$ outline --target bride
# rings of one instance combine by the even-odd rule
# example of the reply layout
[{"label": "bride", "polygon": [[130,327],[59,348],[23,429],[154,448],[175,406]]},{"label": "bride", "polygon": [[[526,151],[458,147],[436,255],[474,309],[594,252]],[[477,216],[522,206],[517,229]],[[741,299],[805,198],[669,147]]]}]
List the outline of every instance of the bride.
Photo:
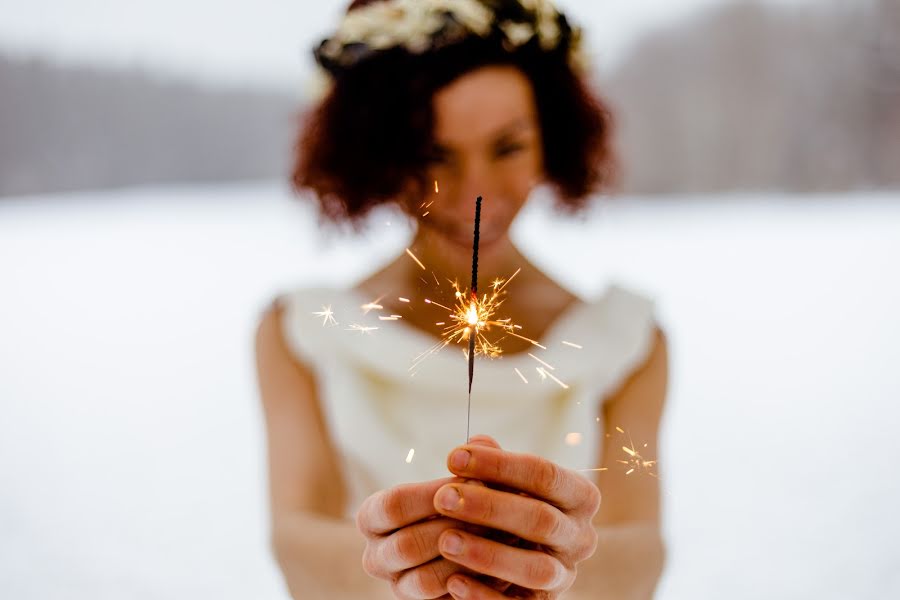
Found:
[{"label": "bride", "polygon": [[[282,293],[261,317],[256,342],[259,387],[267,425],[273,551],[294,598],[651,598],[663,564],[658,478],[623,468],[623,430],[641,443],[641,453],[655,458],[667,378],[666,343],[647,298],[614,284],[594,300],[580,299],[529,262],[509,238],[509,227],[536,185],[550,185],[562,210],[576,211],[614,178],[610,114],[586,85],[579,53],[580,31],[548,0],[355,0],[334,33],[315,50],[316,61],[330,74],[331,87],[303,124],[293,180],[297,188],[316,198],[324,218],[360,225],[373,208],[387,203],[400,207],[416,225],[410,250],[348,289],[302,287]],[[542,346],[511,335],[502,340],[502,356],[477,361],[471,418],[476,435],[461,445],[466,417],[466,366],[458,347],[450,346],[412,366],[415,356],[440,342],[442,308],[455,302],[451,281],[468,281],[476,195],[484,198],[480,230],[480,280],[490,282],[515,276],[499,312]]]}]

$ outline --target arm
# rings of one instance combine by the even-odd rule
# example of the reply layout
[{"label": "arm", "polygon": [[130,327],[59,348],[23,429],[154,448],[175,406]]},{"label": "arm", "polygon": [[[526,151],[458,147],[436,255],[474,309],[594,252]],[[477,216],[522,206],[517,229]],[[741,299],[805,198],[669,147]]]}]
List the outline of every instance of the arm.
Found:
[{"label": "arm", "polygon": [[667,346],[664,334],[657,329],[655,342],[647,360],[604,405],[605,427],[612,435],[608,438],[603,437],[606,432],[601,430],[602,448],[601,466],[608,469],[598,473],[597,483],[603,494],[600,509],[593,520],[599,536],[597,550],[593,556],[579,565],[579,574],[567,597],[574,599],[586,598],[647,599],[652,597],[664,564],[664,549],[660,529],[659,479],[637,471],[629,475],[617,460],[627,458],[622,449],[623,437],[616,435],[615,427],[621,427],[629,434],[635,446],[645,458],[656,461],[659,424],[666,394],[668,369]]},{"label": "arm", "polygon": [[293,597],[306,599],[355,598],[389,598],[387,586],[368,576],[360,567],[365,542],[352,522],[342,517],[346,499],[336,454],[330,442],[319,405],[314,379],[309,369],[293,359],[282,337],[280,308],[274,304],[261,319],[256,336],[256,352],[258,380],[267,429],[272,549]]}]

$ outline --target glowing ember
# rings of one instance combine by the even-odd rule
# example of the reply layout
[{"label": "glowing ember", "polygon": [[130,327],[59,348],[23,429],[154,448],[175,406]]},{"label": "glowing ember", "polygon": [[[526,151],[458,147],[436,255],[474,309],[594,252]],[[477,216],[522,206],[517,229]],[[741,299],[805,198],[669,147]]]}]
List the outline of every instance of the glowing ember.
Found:
[{"label": "glowing ember", "polygon": [[515,371],[525,384],[528,384],[528,381],[518,368],[514,368]]},{"label": "glowing ember", "polygon": [[358,332],[364,334],[368,334],[378,329],[378,327],[365,326],[358,324],[351,324],[347,331],[353,331]]},{"label": "glowing ember", "polygon": [[555,370],[555,368],[539,358],[533,354],[529,353],[528,356],[529,356],[541,364],[546,368],[550,370]]},{"label": "glowing ember", "polygon": [[415,453],[415,449],[411,448],[408,453],[408,454],[406,458],[406,463],[409,464],[412,462]]},{"label": "glowing ember", "polygon": [[566,341],[562,341],[562,344],[576,349],[583,349],[583,346],[573,343]]},{"label": "glowing ember", "polygon": [[378,303],[381,301],[382,297],[380,297],[373,301],[368,303],[361,306],[364,314],[368,314],[371,310],[381,310],[385,307]]},{"label": "glowing ember", "polygon": [[555,376],[551,373],[542,367],[536,367],[537,372],[541,375],[542,380],[549,378],[551,379],[561,387],[564,389],[569,389],[569,386],[560,380]]},{"label": "glowing ember", "polygon": [[426,268],[422,262],[413,254],[411,250],[407,248],[406,252],[410,258],[412,258],[416,263],[422,270],[426,270]]},{"label": "glowing ember", "polygon": [[[618,433],[628,438],[628,445],[623,445],[621,448],[624,453],[624,458],[614,461],[624,466],[623,467],[626,476],[636,472],[641,473],[645,473],[649,476],[659,479],[658,475],[651,470],[657,465],[657,460],[646,460],[636,448],[629,434],[623,429],[617,426],[615,429]],[[593,472],[608,471],[607,467],[602,468],[586,469],[578,470],[582,472]],[[605,437],[610,439],[611,435],[607,433]],[[645,448],[649,445],[645,443],[642,447]],[[599,416],[596,420],[599,422]]]},{"label": "glowing ember", "polygon": [[[649,470],[656,465],[657,461],[644,459],[638,450],[635,449],[634,445],[629,436],[629,446],[621,446],[627,457],[627,460],[617,460],[618,463],[625,465],[627,476],[636,471],[642,471],[655,478],[657,476]],[[647,443],[642,446],[647,447]]]},{"label": "glowing ember", "polygon": [[323,311],[311,313],[316,316],[323,318],[323,327],[327,325],[339,325],[333,316],[334,314],[330,305],[321,307]]}]

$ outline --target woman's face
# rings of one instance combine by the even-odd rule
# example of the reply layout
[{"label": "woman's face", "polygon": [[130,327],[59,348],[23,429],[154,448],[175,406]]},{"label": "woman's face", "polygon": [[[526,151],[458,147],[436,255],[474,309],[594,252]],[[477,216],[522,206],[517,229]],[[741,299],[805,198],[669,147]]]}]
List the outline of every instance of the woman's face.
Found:
[{"label": "woman's face", "polygon": [[419,205],[411,207],[419,223],[420,233],[435,235],[454,245],[471,252],[476,196],[483,196],[479,245],[488,252],[498,241],[505,240],[509,227],[534,187],[543,178],[543,158],[541,134],[532,87],[529,80],[519,69],[509,66],[488,66],[465,74],[434,95],[434,142],[429,159],[428,177],[435,182],[438,190],[430,189]]}]

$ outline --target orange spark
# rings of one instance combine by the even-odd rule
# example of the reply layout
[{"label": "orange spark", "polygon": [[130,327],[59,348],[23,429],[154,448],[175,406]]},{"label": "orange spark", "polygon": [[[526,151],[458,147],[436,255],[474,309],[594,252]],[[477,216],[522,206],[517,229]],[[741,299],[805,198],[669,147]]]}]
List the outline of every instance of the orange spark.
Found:
[{"label": "orange spark", "polygon": [[411,250],[407,248],[406,252],[417,264],[422,270],[426,270],[426,268],[422,262],[413,254]]}]

